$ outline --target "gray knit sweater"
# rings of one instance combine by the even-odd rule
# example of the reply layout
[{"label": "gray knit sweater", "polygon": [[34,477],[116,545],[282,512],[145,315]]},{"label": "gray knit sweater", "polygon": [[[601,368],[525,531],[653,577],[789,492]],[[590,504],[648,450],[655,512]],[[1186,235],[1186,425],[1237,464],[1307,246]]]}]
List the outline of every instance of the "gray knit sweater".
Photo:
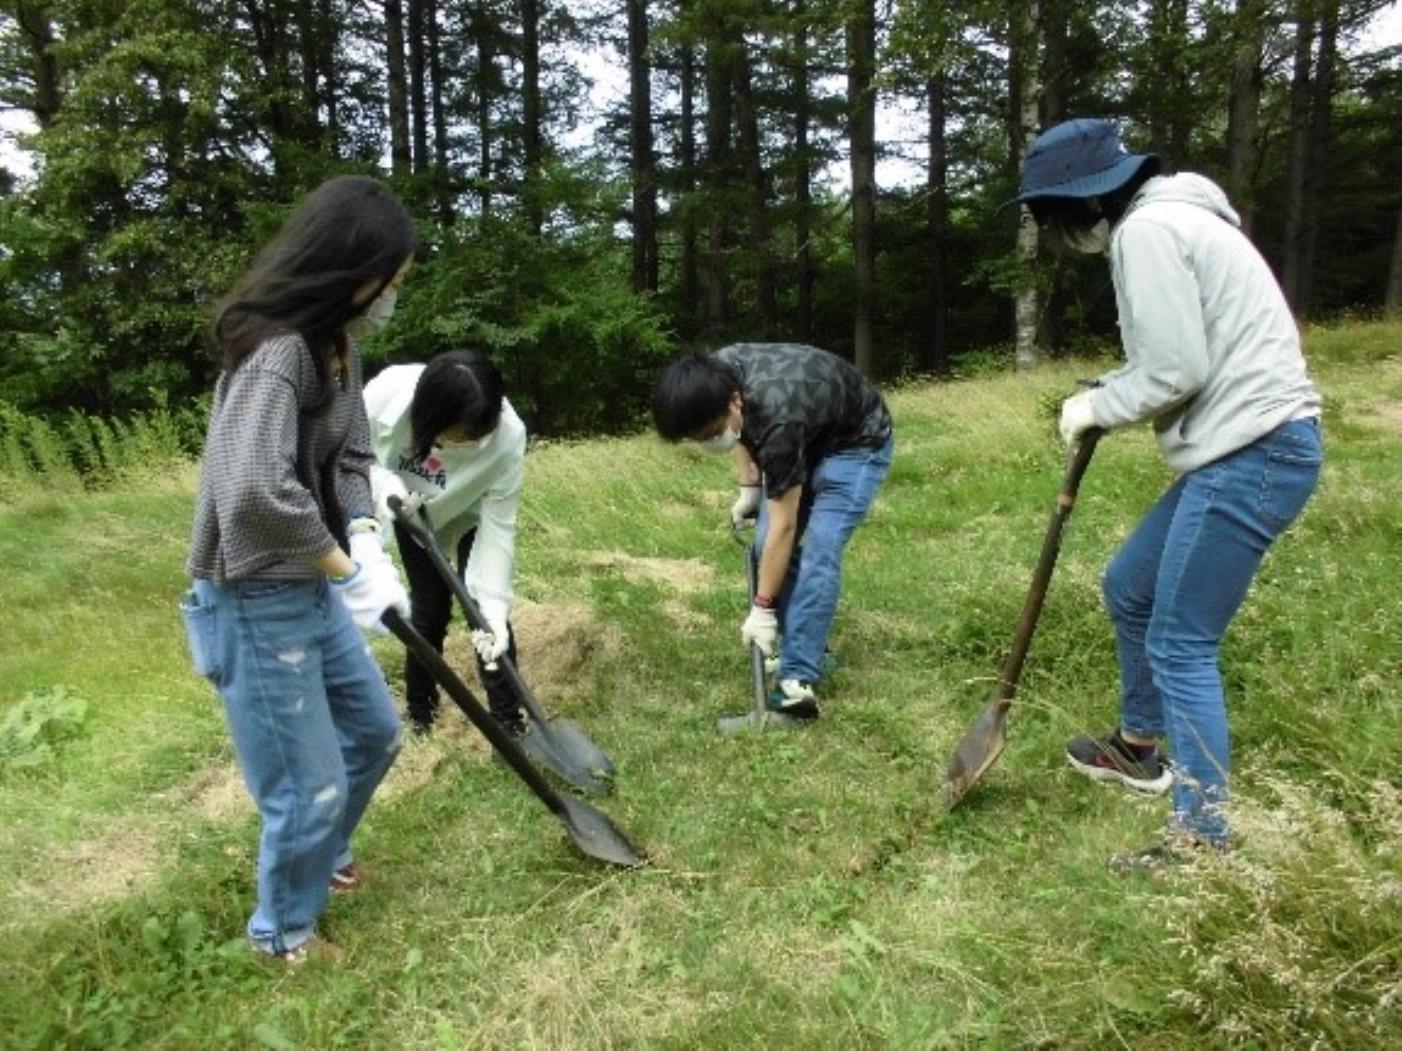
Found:
[{"label": "gray knit sweater", "polygon": [[320,574],[310,560],[345,542],[345,526],[351,519],[374,514],[368,473],[372,458],[362,394],[362,372],[358,354],[352,345],[347,374],[323,412],[312,414],[322,391],[315,365],[300,336],[292,335],[270,339],[217,382],[206,440],[187,569],[193,576],[222,581],[248,578],[309,579]]}]

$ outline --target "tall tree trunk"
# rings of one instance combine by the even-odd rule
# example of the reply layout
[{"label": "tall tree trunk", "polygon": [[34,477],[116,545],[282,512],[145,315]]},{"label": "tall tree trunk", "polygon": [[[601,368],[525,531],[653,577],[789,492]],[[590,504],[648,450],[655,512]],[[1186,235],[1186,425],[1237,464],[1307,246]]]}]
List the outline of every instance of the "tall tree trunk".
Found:
[{"label": "tall tree trunk", "polygon": [[304,134],[309,139],[319,138],[320,124],[319,72],[322,52],[319,42],[320,33],[314,0],[297,0],[295,12],[297,27],[301,77],[301,85]]},{"label": "tall tree trunk", "polygon": [[[1073,84],[1073,72],[1070,67],[1069,0],[1042,0],[1040,7],[1042,50],[1039,107],[1040,127],[1047,128],[1068,118],[1067,103]],[[1048,274],[1038,311],[1037,346],[1042,353],[1052,354],[1063,342],[1062,305],[1065,295],[1060,268],[1052,268]]]},{"label": "tall tree trunk", "polygon": [[1398,206],[1397,223],[1385,301],[1385,313],[1387,317],[1395,319],[1402,318],[1402,206]]},{"label": "tall tree trunk", "polygon": [[481,214],[484,219],[490,214],[492,203],[492,163],[493,129],[491,110],[492,92],[491,76],[495,60],[490,17],[485,5],[479,3],[472,6],[471,26],[476,45],[477,63],[475,74],[476,113],[479,135],[478,192]]},{"label": "tall tree trunk", "polygon": [[538,236],[542,229],[544,220],[540,181],[543,156],[542,141],[542,115],[540,81],[540,55],[539,34],[540,6],[538,0],[521,0],[522,50],[523,137],[525,176],[525,209],[528,227],[532,234]]},{"label": "tall tree trunk", "polygon": [[628,0],[628,59],[630,74],[630,136],[632,192],[632,287],[635,292],[656,292],[658,283],[658,253],[656,211],[656,178],[652,128],[651,71],[648,43],[647,0]]},{"label": "tall tree trunk", "polygon": [[1227,139],[1227,192],[1241,218],[1243,232],[1250,236],[1254,225],[1255,194],[1254,183],[1259,153],[1258,135],[1261,92],[1264,80],[1262,65],[1267,0],[1239,0],[1233,21],[1233,43]]},{"label": "tall tree trunk", "polygon": [[[1009,69],[1016,74],[1016,89],[1012,97],[1015,153],[1012,163],[1015,170],[1020,170],[1021,159],[1036,136],[1039,94],[1036,57],[1038,49],[1038,0],[1022,0],[1010,13]],[[1035,275],[1038,240],[1038,228],[1028,209],[1021,205],[1016,243],[1018,286],[1014,304],[1015,366],[1020,371],[1034,368],[1039,359],[1038,334],[1039,298]]]},{"label": "tall tree trunk", "polygon": [[813,295],[815,275],[811,243],[812,196],[811,187],[810,127],[811,115],[808,23],[805,0],[795,0],[793,7],[794,25],[794,147],[795,255],[797,294],[795,326],[798,339],[805,343],[812,341],[813,325]]},{"label": "tall tree trunk", "polygon": [[318,12],[320,56],[319,66],[321,74],[327,146],[333,155],[339,154],[341,129],[339,99],[340,83],[336,58],[339,24],[334,9],[334,0],[318,0],[317,7]]},{"label": "tall tree trunk", "polygon": [[1312,158],[1309,140],[1309,106],[1314,22],[1309,10],[1309,0],[1296,0],[1295,11],[1296,22],[1295,45],[1289,101],[1290,121],[1290,149],[1287,176],[1287,192],[1282,272],[1282,289],[1293,310],[1299,316],[1301,308],[1303,237],[1307,175]]},{"label": "tall tree trunk", "polygon": [[445,225],[452,225],[454,218],[450,181],[450,164],[447,122],[444,104],[444,77],[436,0],[426,0],[425,15],[428,43],[430,90],[434,145],[434,167],[433,176],[435,200],[440,221]]},{"label": "tall tree trunk", "polygon": [[853,240],[855,275],[854,363],[863,374],[870,376],[874,370],[875,260],[875,126],[876,94],[872,82],[875,63],[875,0],[859,0],[852,6],[846,28],[848,76],[847,89],[853,206]]},{"label": "tall tree trunk", "polygon": [[412,120],[412,167],[415,174],[426,172],[430,166],[428,146],[428,115],[426,81],[426,33],[424,0],[408,0],[408,45],[410,100]]},{"label": "tall tree trunk", "polygon": [[705,73],[707,102],[706,125],[706,146],[707,206],[709,223],[707,271],[707,325],[714,332],[724,331],[729,322],[729,272],[730,230],[727,202],[731,164],[730,132],[732,119],[730,85],[730,43],[723,35],[723,27],[713,25],[707,39]]},{"label": "tall tree trunk", "polygon": [[23,36],[30,56],[29,65],[34,84],[31,111],[41,130],[50,127],[60,108],[62,96],[59,68],[54,46],[56,41],[46,6],[19,4],[14,7],[16,20]]},{"label": "tall tree trunk", "polygon": [[1316,253],[1320,228],[1321,204],[1329,190],[1328,179],[1332,153],[1332,109],[1335,80],[1339,23],[1339,0],[1322,0],[1319,10],[1320,16],[1317,56],[1311,86],[1309,129],[1308,139],[1311,156],[1306,172],[1301,238],[1297,311],[1303,317],[1313,310]]},{"label": "tall tree trunk", "polygon": [[[698,320],[700,287],[698,255],[698,230],[696,218],[696,152],[694,107],[696,76],[694,44],[688,36],[681,41],[680,96],[680,176],[682,193],[681,210],[681,294],[684,335],[694,333]],[[684,18],[690,4],[685,0],[681,0],[679,7]]]},{"label": "tall tree trunk", "polygon": [[752,90],[749,57],[741,40],[732,66],[739,134],[747,194],[749,219],[750,253],[756,267],[757,303],[765,338],[771,340],[777,337],[779,326],[778,312],[768,216],[767,182],[762,161],[757,112]]},{"label": "tall tree trunk", "polygon": [[394,176],[404,176],[410,171],[411,163],[405,60],[403,12],[400,0],[386,0],[384,6],[386,30],[389,119],[391,135],[391,166]]},{"label": "tall tree trunk", "polygon": [[947,147],[946,105],[947,75],[943,69],[926,79],[928,122],[927,209],[929,282],[920,365],[927,370],[942,368],[948,356],[947,333],[948,314],[946,260],[948,245]]}]

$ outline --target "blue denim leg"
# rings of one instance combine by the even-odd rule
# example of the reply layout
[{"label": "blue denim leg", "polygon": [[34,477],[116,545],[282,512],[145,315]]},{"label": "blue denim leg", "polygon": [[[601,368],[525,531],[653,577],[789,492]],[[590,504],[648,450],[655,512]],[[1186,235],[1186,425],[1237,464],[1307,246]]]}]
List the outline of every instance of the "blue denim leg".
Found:
[{"label": "blue denim leg", "polygon": [[241,771],[263,820],[258,869],[258,904],[248,924],[248,936],[266,952],[286,951],[311,938],[327,899],[330,876],[338,861],[349,860],[348,839],[397,750],[399,726],[383,678],[343,605],[323,581],[256,581],[219,585],[196,580],[185,614],[194,642],[197,621],[204,624],[208,646],[202,668],[221,693]]},{"label": "blue denim leg", "polygon": [[1141,736],[1158,737],[1164,734],[1164,719],[1162,702],[1151,675],[1145,641],[1154,603],[1159,567],[1167,535],[1177,510],[1183,489],[1183,478],[1168,489],[1111,560],[1102,579],[1103,598],[1115,631],[1121,682],[1121,727]]},{"label": "blue denim leg", "polygon": [[[784,588],[778,597],[779,615],[783,633],[778,680],[793,678],[816,684],[822,677],[822,659],[835,614],[841,588],[841,562],[844,548],[857,525],[865,518],[892,464],[894,440],[889,440],[880,448],[850,448],[822,459],[806,482],[797,538]],[[767,527],[767,510],[763,505],[755,543],[762,546]]]},{"label": "blue denim leg", "polygon": [[1153,682],[1159,693],[1175,768],[1174,824],[1200,839],[1225,843],[1228,831],[1225,810],[1230,769],[1229,736],[1224,694],[1218,662],[1221,638],[1242,603],[1265,551],[1303,508],[1316,484],[1322,461],[1322,441],[1315,421],[1291,421],[1249,446],[1180,479],[1181,492],[1163,541],[1144,647]]}]

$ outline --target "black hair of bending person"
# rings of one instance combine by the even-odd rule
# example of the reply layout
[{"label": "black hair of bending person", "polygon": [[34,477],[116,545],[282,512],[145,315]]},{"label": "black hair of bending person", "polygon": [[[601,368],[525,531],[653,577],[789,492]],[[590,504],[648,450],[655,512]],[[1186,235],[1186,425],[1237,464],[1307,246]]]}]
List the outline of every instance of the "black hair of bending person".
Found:
[{"label": "black hair of bending person", "polygon": [[1063,247],[1077,234],[1091,229],[1100,219],[1106,218],[1113,227],[1125,214],[1133,197],[1150,178],[1160,173],[1160,161],[1151,156],[1125,184],[1106,194],[1086,197],[1049,197],[1035,198],[1027,202],[1035,220]]},{"label": "black hair of bending person", "polygon": [[[344,328],[379,295],[418,248],[417,232],[409,213],[385,185],[367,176],[345,175],[331,178],[306,195],[216,309],[211,332],[225,370],[232,372],[269,337],[296,332],[301,336],[313,358],[323,383],[327,382],[331,353],[345,353]],[[375,289],[369,298],[356,304],[355,294],[370,281]]]},{"label": "black hair of bending person", "polygon": [[463,427],[469,439],[479,439],[496,428],[500,419],[504,396],[504,383],[498,367],[481,352],[469,350],[455,350],[442,353],[430,360],[417,381],[410,407],[411,434],[415,452],[421,459],[427,457],[439,435],[450,428]]},{"label": "black hair of bending person", "polygon": [[678,442],[694,435],[728,412],[732,395],[741,391],[741,377],[737,369],[713,356],[700,353],[690,353],[676,360],[665,369],[659,378],[653,395],[653,418],[658,433],[667,441]]}]

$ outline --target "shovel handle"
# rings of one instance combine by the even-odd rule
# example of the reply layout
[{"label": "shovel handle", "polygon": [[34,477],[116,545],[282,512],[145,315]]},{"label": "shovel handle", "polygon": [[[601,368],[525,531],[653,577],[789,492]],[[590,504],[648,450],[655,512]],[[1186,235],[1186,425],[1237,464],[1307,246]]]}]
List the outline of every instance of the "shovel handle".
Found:
[{"label": "shovel handle", "polygon": [[[758,644],[752,643],[750,649],[753,698],[756,714],[762,717],[767,711],[767,703],[765,686],[764,655]],[[746,544],[746,562],[749,597],[752,606],[757,589],[758,573],[758,557],[753,544]]]},{"label": "shovel handle", "polygon": [[392,607],[381,616],[382,622],[429,672],[433,679],[448,693],[478,730],[482,733],[513,770],[553,813],[563,818],[569,816],[566,807],[558,794],[529,761],[517,743],[478,702],[466,686],[447,664],[442,655],[407,622],[397,610]]},{"label": "shovel handle", "polygon": [[1059,554],[1062,534],[1075,503],[1080,483],[1104,430],[1100,428],[1092,428],[1083,432],[1068,456],[1067,468],[1047,530],[1039,559],[1011,646],[1000,671],[995,693],[995,699],[1010,702],[1015,692]]},{"label": "shovel handle", "polygon": [[[398,524],[402,526],[427,554],[442,578],[452,591],[463,609],[469,625],[474,630],[490,630],[488,623],[468,591],[463,580],[453,568],[446,553],[432,531],[405,511],[402,501],[397,495],[390,495],[388,504]],[[543,724],[549,719],[513,662],[505,653],[496,659],[518,699],[536,723]]]}]

